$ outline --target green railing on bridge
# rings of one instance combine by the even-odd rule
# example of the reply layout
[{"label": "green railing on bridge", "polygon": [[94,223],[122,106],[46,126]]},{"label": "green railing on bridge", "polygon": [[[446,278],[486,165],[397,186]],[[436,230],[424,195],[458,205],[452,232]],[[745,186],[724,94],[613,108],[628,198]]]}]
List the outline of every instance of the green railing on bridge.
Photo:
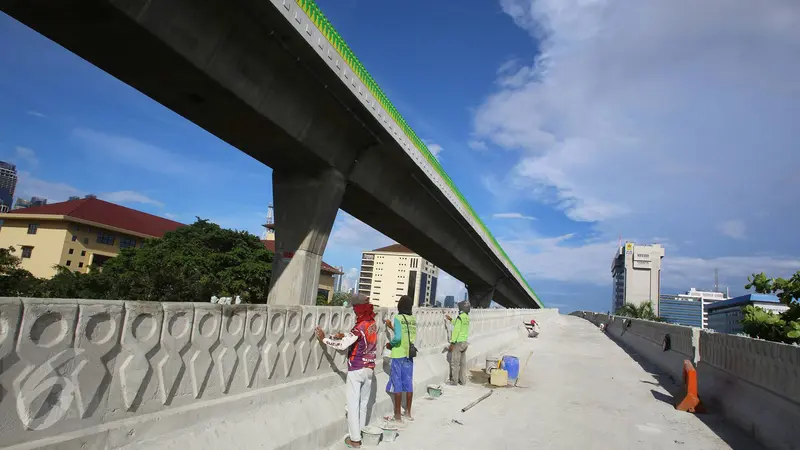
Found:
[{"label": "green railing on bridge", "polygon": [[544,304],[492,234],[443,168],[437,159],[409,125],[372,77],[341,36],[325,16],[314,0],[294,0],[306,14],[349,66],[384,109],[397,124],[408,138],[443,179],[463,205],[480,226],[509,265],[543,307]]}]

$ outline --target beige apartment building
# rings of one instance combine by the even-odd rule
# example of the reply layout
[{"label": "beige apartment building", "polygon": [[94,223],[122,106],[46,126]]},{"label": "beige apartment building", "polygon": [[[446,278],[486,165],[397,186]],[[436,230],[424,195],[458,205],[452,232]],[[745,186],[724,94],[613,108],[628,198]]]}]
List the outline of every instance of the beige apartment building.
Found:
[{"label": "beige apartment building", "polygon": [[409,295],[417,306],[431,306],[435,304],[437,284],[439,273],[438,268],[409,249],[399,244],[394,244],[389,246],[362,253],[362,260],[358,291],[362,294],[369,296],[372,303],[382,307],[395,307],[401,295]]},{"label": "beige apartment building", "polygon": [[55,275],[57,266],[63,266],[77,272],[86,273],[92,265],[101,266],[109,259],[118,255],[122,249],[142,246],[146,238],[161,238],[166,232],[175,230],[184,224],[91,197],[21,209],[6,213],[0,214],[3,224],[0,230],[0,248],[14,248],[14,255],[21,258],[22,268],[39,278],[49,278]]},{"label": "beige apartment building", "polygon": [[665,254],[664,248],[660,244],[638,245],[632,242],[627,242],[619,247],[612,261],[611,269],[613,282],[612,291],[612,313],[625,304],[639,305],[650,301],[656,314],[658,313],[661,279],[661,261]]}]

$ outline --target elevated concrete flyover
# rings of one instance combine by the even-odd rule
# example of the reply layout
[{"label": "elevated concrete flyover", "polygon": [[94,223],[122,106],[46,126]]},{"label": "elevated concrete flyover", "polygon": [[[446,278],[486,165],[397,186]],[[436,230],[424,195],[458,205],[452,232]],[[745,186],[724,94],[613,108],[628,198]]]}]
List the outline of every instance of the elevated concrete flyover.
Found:
[{"label": "elevated concrete flyover", "polygon": [[315,298],[319,265],[335,216],[339,208],[408,247],[467,284],[474,304],[487,307],[491,298],[505,306],[540,308],[542,303],[431,154],[311,0],[0,0],[1,10],[273,169],[276,216],[276,256],[270,304],[312,304]]}]

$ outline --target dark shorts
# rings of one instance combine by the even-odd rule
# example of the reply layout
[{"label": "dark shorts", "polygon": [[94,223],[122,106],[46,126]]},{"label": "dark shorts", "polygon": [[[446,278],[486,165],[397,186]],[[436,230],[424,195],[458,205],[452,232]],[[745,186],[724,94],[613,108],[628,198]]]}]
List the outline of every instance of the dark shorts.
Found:
[{"label": "dark shorts", "polygon": [[389,382],[387,385],[386,391],[390,393],[394,393],[413,392],[413,360],[409,358],[395,358],[391,360],[391,370]]}]

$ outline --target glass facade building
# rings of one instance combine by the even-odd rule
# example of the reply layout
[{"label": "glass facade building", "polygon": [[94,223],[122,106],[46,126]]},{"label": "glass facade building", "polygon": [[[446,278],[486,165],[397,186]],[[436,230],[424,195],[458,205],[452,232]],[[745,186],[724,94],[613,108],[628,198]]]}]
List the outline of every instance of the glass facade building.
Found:
[{"label": "glass facade building", "polygon": [[660,295],[659,300],[659,315],[667,322],[673,324],[703,328],[703,304],[702,300],[683,297],[675,295]]}]

